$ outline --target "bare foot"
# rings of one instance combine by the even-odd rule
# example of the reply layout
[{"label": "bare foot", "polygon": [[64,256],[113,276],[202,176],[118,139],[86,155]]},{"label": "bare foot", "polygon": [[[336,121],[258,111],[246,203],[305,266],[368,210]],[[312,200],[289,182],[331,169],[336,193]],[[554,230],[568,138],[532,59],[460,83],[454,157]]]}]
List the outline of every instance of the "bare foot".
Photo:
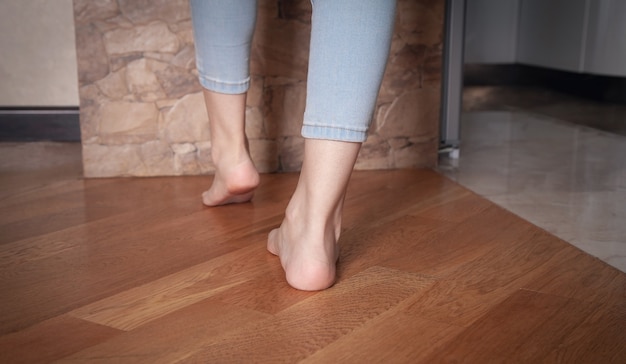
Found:
[{"label": "bare foot", "polygon": [[216,167],[216,171],[211,188],[202,194],[203,203],[208,206],[215,206],[233,203],[247,202],[252,198],[254,190],[259,185],[259,175],[251,160],[245,133],[245,116],[246,94],[222,94],[204,89],[203,92],[210,122],[209,123],[211,135],[211,155]]},{"label": "bare foot", "polygon": [[259,175],[252,162],[249,159],[233,166],[227,166],[218,168],[210,188],[202,194],[203,203],[208,206],[215,206],[236,203],[241,203],[250,201],[259,182]]},{"label": "bare foot", "polygon": [[268,238],[267,248],[269,252],[279,257],[286,276],[287,282],[294,288],[306,291],[314,291],[326,289],[335,284],[336,266],[339,255],[339,247],[337,243],[341,221],[341,205],[331,221],[323,224],[316,224],[305,217],[306,213],[297,213],[305,210],[297,209],[295,214],[289,214],[289,208],[280,227],[271,231]]}]

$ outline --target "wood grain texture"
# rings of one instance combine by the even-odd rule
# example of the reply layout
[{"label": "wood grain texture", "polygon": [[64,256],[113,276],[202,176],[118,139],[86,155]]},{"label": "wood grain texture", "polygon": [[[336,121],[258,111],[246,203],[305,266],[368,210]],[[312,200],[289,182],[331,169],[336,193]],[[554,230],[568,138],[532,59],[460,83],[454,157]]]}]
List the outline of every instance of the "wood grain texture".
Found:
[{"label": "wood grain texture", "polygon": [[199,197],[212,177],[83,180],[53,175],[49,181],[21,177],[18,185],[10,178],[0,178],[0,234],[0,361],[8,363],[66,362],[143,363],[201,362],[428,363],[439,362],[626,362],[626,275],[452,182],[430,170],[355,171],[347,196],[336,286],[322,292],[298,292],[287,285],[278,259],[265,250],[267,233],[279,224],[297,181],[297,174],[265,174],[252,203],[214,208],[203,207]]},{"label": "wood grain texture", "polygon": [[378,267],[372,267],[338,284],[331,290],[317,294],[276,314],[272,318],[246,327],[216,339],[188,360],[198,362],[252,362],[256,361],[271,362],[297,362],[351,332],[384,312],[392,309],[407,297],[423,290],[432,284],[432,279],[409,273]]},{"label": "wood grain texture", "polygon": [[65,315],[61,315],[52,319],[41,322],[21,331],[0,337],[0,363],[44,363],[59,359],[100,343],[119,335],[122,331],[105,326],[95,324]]},{"label": "wood grain texture", "polygon": [[[532,363],[546,360],[546,352],[551,360],[558,362],[580,362],[584,355],[574,355],[568,351],[574,348],[571,342],[564,344],[581,328],[585,330],[589,329],[587,320],[592,317],[607,314],[600,304],[584,302],[532,291],[518,290],[500,304],[495,307],[486,315],[455,337],[455,339],[439,351],[426,358],[426,362],[507,362]],[[602,322],[608,325],[609,332],[608,341],[603,346],[602,352],[596,352],[586,361],[599,363],[612,362],[623,352],[624,334],[616,331],[611,322]]]},{"label": "wood grain texture", "polygon": [[202,349],[207,342],[240,328],[266,319],[269,315],[255,311],[235,308],[212,301],[199,301],[118,336],[107,341],[83,350],[57,361],[61,363],[81,363],[85,362],[106,363],[172,363],[189,357]]}]

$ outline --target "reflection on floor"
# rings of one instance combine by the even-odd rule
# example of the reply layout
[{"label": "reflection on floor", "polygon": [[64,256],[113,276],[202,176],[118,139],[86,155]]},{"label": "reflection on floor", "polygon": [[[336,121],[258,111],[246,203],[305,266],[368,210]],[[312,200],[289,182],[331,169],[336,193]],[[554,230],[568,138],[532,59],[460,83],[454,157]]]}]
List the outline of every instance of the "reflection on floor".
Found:
[{"label": "reflection on floor", "polygon": [[[493,88],[468,88],[464,94],[465,111],[462,121],[462,142],[459,160],[451,160],[445,157],[440,160],[440,171],[457,182],[626,273],[626,114],[622,106],[606,105],[580,100],[543,91],[533,93],[526,90],[505,90]],[[596,119],[591,118],[590,110],[595,110]],[[597,129],[579,124],[593,125]]]},{"label": "reflection on floor", "polygon": [[468,111],[501,110],[519,110],[551,117],[579,125],[585,125],[597,129],[626,136],[626,105],[622,105],[598,102],[580,98],[540,88],[522,87],[467,87],[464,91],[464,110]]}]

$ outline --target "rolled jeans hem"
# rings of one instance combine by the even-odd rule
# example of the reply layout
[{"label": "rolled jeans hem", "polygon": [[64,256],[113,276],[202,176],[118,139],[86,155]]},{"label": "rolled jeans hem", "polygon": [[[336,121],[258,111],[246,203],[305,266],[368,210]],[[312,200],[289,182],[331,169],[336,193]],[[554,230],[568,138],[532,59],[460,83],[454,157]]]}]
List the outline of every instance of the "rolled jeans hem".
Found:
[{"label": "rolled jeans hem", "polygon": [[224,94],[241,94],[247,92],[249,88],[250,84],[250,77],[244,80],[239,82],[232,82],[216,80],[200,75],[199,80],[202,87],[211,91]]},{"label": "rolled jeans hem", "polygon": [[356,130],[342,127],[330,126],[308,125],[302,125],[301,134],[304,138],[315,139],[333,140],[337,141],[352,142],[356,142],[363,143],[367,138],[367,130]]}]

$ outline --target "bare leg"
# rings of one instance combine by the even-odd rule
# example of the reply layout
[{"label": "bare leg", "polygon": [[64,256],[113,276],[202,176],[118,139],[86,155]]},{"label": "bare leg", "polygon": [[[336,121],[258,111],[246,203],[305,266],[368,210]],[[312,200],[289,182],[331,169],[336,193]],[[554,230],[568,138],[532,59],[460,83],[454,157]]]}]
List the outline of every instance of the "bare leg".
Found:
[{"label": "bare leg", "polygon": [[344,199],[347,185],[362,143],[345,142],[315,139],[306,139],[304,161],[298,184],[286,210],[285,217],[280,228],[273,230],[269,235],[267,248],[271,253],[279,256],[289,284],[295,288],[308,291],[321,290],[329,287],[335,282],[336,263],[339,251],[337,244],[341,229],[341,219]]},{"label": "bare leg", "polygon": [[208,206],[214,206],[232,203],[248,202],[252,197],[254,190],[259,185],[259,175],[250,157],[245,132],[245,113],[246,93],[233,95],[218,93],[204,89],[204,96],[210,123],[211,139],[211,151],[216,170],[212,185],[202,196],[203,203]]}]

